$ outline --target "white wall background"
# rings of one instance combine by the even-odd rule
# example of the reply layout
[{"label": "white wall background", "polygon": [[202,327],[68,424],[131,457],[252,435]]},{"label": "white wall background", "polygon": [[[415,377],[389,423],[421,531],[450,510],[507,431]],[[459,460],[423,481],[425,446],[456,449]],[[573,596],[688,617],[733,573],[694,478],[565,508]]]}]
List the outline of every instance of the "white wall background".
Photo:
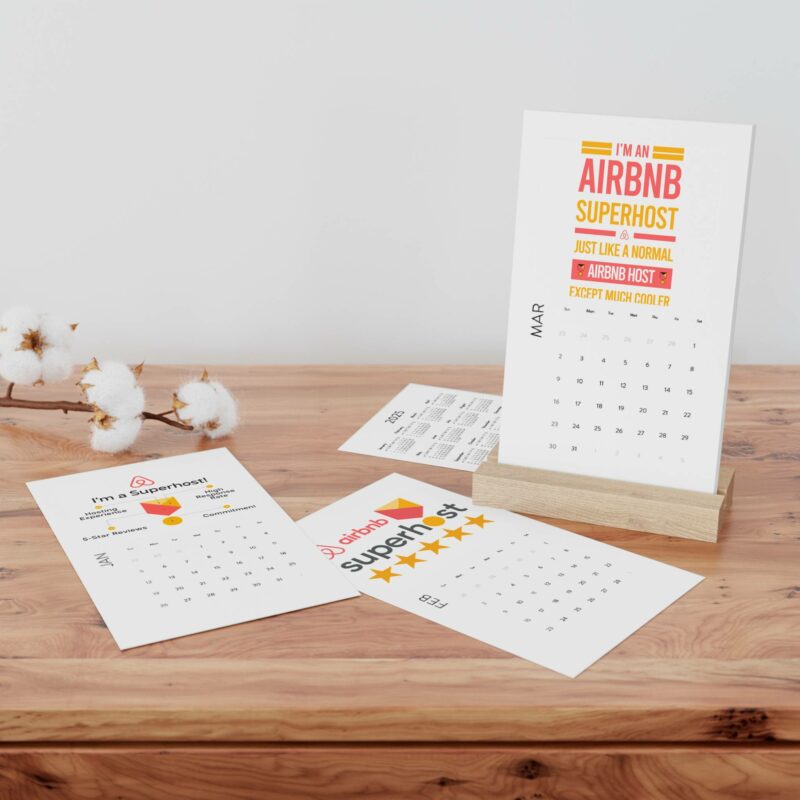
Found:
[{"label": "white wall background", "polygon": [[151,0],[71,2],[2,0],[0,15],[0,307],[26,302],[81,322],[80,356],[103,355],[154,362],[502,362],[522,111],[527,108],[754,123],[758,124],[734,354],[737,362],[800,362],[799,273],[796,251],[800,149],[798,4],[790,0],[531,2],[436,0],[241,1]]}]

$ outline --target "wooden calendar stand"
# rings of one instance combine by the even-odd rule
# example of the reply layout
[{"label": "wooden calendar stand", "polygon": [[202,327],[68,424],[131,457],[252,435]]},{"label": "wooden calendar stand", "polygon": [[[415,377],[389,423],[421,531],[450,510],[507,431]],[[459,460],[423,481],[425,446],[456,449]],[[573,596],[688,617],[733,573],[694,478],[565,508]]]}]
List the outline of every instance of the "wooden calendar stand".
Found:
[{"label": "wooden calendar stand", "polygon": [[713,542],[717,541],[723,511],[732,501],[734,469],[721,466],[717,494],[710,494],[503,464],[498,463],[496,447],[473,475],[473,502],[477,505],[493,506],[528,514]]}]

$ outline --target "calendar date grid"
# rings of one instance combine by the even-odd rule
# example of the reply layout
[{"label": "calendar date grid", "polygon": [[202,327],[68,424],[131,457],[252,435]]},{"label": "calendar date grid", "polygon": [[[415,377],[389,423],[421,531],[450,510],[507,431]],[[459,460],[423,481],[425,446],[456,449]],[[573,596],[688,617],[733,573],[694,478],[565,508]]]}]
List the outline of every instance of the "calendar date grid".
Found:
[{"label": "calendar date grid", "polygon": [[[656,447],[658,460],[668,457],[685,461],[687,444],[696,436],[698,423],[697,378],[704,365],[702,342],[702,317],[684,318],[666,313],[603,311],[587,308],[581,310],[564,306],[548,377],[545,382],[550,407],[543,423],[547,429],[541,443],[546,450],[558,452],[561,457],[577,456],[588,451],[596,455],[619,456],[623,450],[640,459],[645,449]],[[640,324],[640,334],[631,328],[631,320]],[[670,449],[675,441],[679,450]]]},{"label": "calendar date grid", "polygon": [[191,528],[178,532],[153,532],[135,543],[123,545],[123,562],[132,581],[156,607],[164,610],[192,603],[213,602],[236,593],[275,592],[303,574],[291,546],[278,537],[258,519],[249,524],[244,522],[225,528]]},{"label": "calendar date grid", "polygon": [[[614,562],[596,554],[575,553],[572,548],[525,532],[504,543],[494,544],[438,586],[437,607],[444,608],[448,603],[441,598],[455,592],[459,603],[469,605],[479,614],[498,613],[516,622],[521,622],[541,632],[550,633],[591,610],[597,608],[623,584],[624,572]],[[420,596],[421,601],[431,604],[432,594]]]}]

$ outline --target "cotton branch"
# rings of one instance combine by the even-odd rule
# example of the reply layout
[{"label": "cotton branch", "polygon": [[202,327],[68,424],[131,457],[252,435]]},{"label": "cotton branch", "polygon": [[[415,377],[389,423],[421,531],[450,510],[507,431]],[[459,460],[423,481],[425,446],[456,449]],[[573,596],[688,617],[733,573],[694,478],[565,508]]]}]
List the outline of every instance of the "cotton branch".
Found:
[{"label": "cotton branch", "polygon": [[[4,397],[0,397],[0,407],[42,410],[60,410],[67,414],[69,411],[96,414],[96,408],[92,404],[79,401],[68,401],[64,400],[48,401],[32,400],[12,397],[12,391],[14,384],[9,384]],[[167,418],[173,411],[158,413],[143,411],[141,414],[142,418],[157,421],[176,428],[187,431],[195,430],[193,426],[179,421]]]},{"label": "cotton branch", "polygon": [[197,432],[209,438],[217,438],[229,434],[238,423],[237,403],[222,383],[211,381],[205,369],[200,378],[183,383],[172,395],[172,408],[158,413],[145,411],[145,394],[138,382],[144,364],[132,367],[120,362],[93,358],[82,370],[78,386],[83,396],[77,400],[33,400],[12,396],[15,386],[49,384],[67,379],[74,369],[71,349],[77,325],[49,315],[38,313],[26,308],[15,308],[0,314],[0,377],[9,382],[5,393],[0,395],[0,407],[84,413],[91,414],[91,448],[102,452],[115,453],[129,449],[135,441],[145,420],[153,420],[180,430]]}]

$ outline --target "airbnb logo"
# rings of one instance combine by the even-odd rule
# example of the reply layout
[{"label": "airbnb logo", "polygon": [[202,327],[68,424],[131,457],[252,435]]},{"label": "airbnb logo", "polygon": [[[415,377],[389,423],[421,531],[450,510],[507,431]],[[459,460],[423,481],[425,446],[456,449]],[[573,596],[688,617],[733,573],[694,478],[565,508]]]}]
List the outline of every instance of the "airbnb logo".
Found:
[{"label": "airbnb logo", "polygon": [[333,559],[336,555],[340,555],[345,552],[345,548],[340,546],[320,545],[316,545],[321,552],[321,553],[327,556],[329,560]]},{"label": "airbnb logo", "polygon": [[134,476],[130,482],[130,488],[140,488],[146,486],[154,485],[155,482],[153,480],[143,476]]}]

